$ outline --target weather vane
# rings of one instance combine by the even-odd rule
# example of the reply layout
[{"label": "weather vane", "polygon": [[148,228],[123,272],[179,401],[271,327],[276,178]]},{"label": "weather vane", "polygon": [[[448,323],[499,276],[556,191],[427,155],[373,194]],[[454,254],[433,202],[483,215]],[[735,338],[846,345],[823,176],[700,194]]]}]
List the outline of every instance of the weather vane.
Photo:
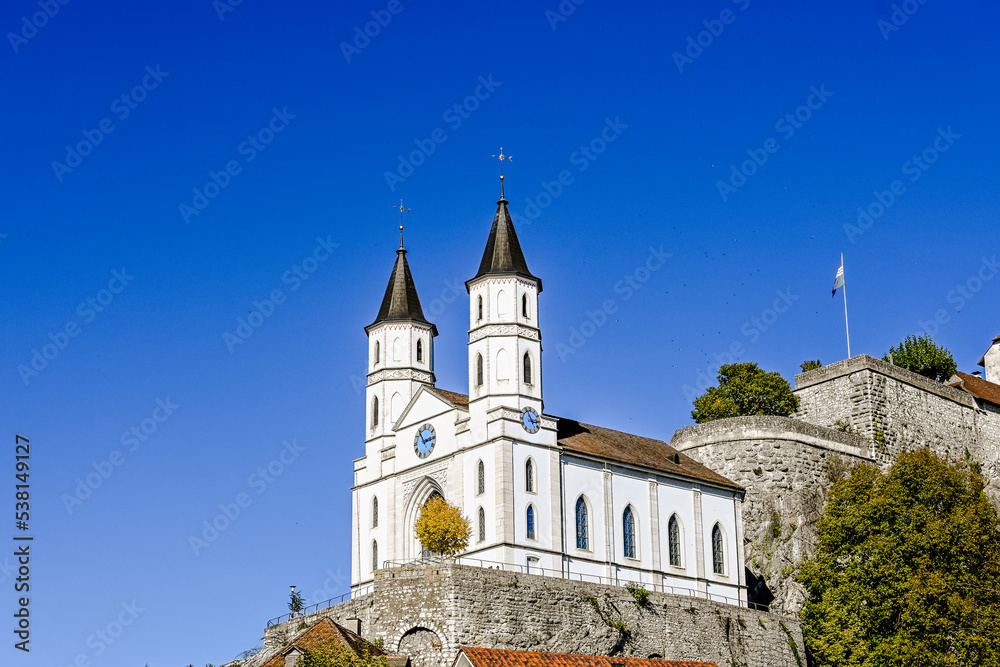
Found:
[{"label": "weather vane", "polygon": [[511,161],[513,156],[504,155],[502,146],[501,146],[499,155],[493,155],[492,157],[499,159],[500,163],[500,167],[501,175],[500,173],[501,189],[501,199],[505,199],[504,190],[503,160]]},{"label": "weather vane", "polygon": [[403,214],[412,210],[411,208],[405,208],[403,205],[403,200],[401,199],[398,207],[394,205],[392,206],[399,209],[400,213],[400,224],[399,228],[400,232],[400,248],[403,248]]}]

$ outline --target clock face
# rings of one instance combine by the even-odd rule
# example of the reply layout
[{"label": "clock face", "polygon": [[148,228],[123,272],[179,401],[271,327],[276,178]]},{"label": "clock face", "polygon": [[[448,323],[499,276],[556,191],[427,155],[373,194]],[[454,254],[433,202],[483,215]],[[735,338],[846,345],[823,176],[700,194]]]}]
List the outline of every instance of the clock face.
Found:
[{"label": "clock face", "polygon": [[539,430],[540,424],[539,416],[538,415],[533,408],[527,407],[522,412],[522,424],[525,430],[530,433],[535,433]]},{"label": "clock face", "polygon": [[420,459],[427,458],[431,453],[435,445],[436,437],[433,426],[429,424],[425,424],[420,429],[415,436],[414,445],[415,452]]}]

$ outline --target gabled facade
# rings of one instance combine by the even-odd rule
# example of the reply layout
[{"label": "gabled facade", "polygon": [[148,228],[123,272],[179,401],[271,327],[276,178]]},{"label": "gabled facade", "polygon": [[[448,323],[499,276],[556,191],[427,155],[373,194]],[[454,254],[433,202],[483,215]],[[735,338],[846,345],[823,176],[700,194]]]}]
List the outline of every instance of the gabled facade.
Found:
[{"label": "gabled facade", "polygon": [[367,329],[369,357],[365,456],[356,460],[353,494],[352,587],[357,592],[373,580],[374,571],[389,563],[398,564],[424,557],[412,527],[423,505],[436,493],[461,509],[472,525],[472,537],[461,562],[485,567],[510,566],[530,572],[598,581],[638,581],[669,592],[671,587],[716,594],[737,603],[745,600],[741,506],[743,489],[658,440],[636,436],[556,417],[545,410],[542,376],[541,280],[529,271],[504,197],[500,198],[477,274],[465,283],[469,294],[468,391],[461,394],[436,388],[433,370],[433,341],[437,328],[424,318],[404,249],[400,247],[378,317]]}]

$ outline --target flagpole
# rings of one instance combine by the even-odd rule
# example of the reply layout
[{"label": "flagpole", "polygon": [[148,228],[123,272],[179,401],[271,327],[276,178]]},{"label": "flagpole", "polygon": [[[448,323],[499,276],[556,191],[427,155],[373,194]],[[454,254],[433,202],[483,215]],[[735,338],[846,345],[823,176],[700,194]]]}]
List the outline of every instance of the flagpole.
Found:
[{"label": "flagpole", "polygon": [[[847,304],[846,295],[846,274],[844,277],[843,294],[844,298],[845,316],[845,325],[847,337],[848,359],[851,358],[849,327]],[[842,255],[842,259],[841,266],[843,266],[843,252]]]}]

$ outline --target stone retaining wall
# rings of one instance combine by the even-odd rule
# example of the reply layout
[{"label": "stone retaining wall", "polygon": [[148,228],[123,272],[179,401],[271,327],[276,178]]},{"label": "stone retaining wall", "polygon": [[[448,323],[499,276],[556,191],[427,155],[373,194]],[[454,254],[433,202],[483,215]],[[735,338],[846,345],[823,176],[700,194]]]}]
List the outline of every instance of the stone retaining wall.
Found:
[{"label": "stone retaining wall", "polygon": [[451,564],[386,569],[376,572],[374,592],[265,630],[265,645],[274,646],[295,633],[296,628],[324,616],[346,625],[351,618],[361,619],[361,634],[368,640],[383,639],[387,650],[408,653],[414,658],[414,667],[450,667],[460,645],[498,648],[715,662],[721,667],[804,667],[806,661],[800,625],[795,617],[762,612],[692,597],[651,592],[642,606],[626,588]]}]

